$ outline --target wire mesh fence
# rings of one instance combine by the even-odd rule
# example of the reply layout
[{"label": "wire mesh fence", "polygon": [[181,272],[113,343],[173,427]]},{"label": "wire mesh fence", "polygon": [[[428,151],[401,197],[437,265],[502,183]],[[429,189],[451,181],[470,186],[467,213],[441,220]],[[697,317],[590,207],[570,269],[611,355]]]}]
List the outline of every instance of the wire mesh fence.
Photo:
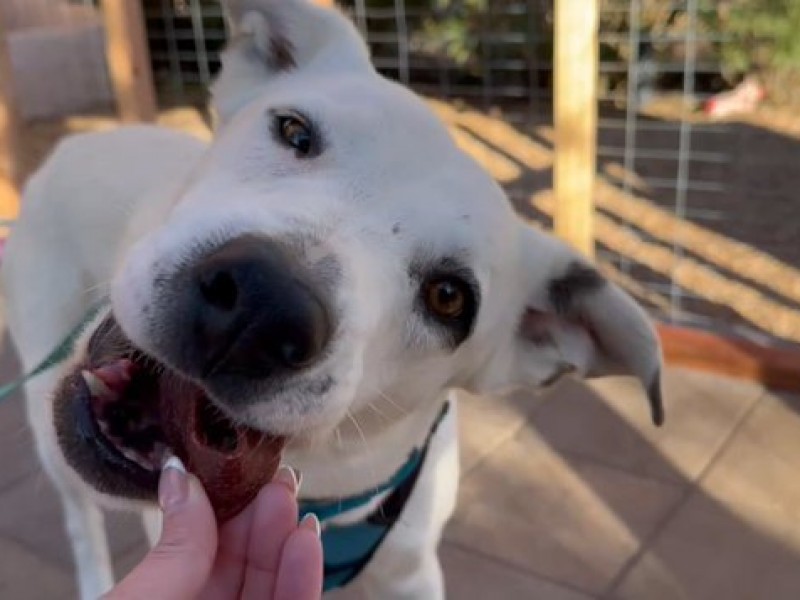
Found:
[{"label": "wire mesh fence", "polygon": [[[775,289],[756,265],[798,265],[800,257],[786,251],[788,232],[776,236],[764,214],[785,199],[786,189],[762,197],[760,208],[752,206],[747,195],[764,192],[750,179],[743,183],[741,172],[754,161],[744,153],[751,141],[769,147],[784,144],[785,163],[800,156],[795,146],[785,139],[767,139],[750,127],[708,120],[696,108],[726,85],[721,57],[730,37],[716,25],[721,4],[710,0],[601,0],[598,153],[597,225],[598,256],[604,268],[665,319],[716,328],[732,328],[750,336],[800,341],[796,313],[800,306],[800,291]],[[346,0],[343,5],[369,44],[377,70],[428,97],[453,130],[459,142],[489,166],[521,213],[548,226],[552,209],[552,164],[553,0]],[[219,66],[219,54],[226,37],[223,15],[217,0],[144,0],[154,73],[163,103],[198,102]],[[753,272],[742,272],[732,256],[755,260]],[[754,294],[766,304],[752,303]]]}]

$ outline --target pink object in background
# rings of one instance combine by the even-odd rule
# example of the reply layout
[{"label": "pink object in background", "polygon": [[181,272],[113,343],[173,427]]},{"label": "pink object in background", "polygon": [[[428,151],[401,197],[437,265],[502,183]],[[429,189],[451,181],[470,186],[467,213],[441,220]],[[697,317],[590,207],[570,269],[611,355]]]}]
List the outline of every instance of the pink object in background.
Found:
[{"label": "pink object in background", "polygon": [[707,100],[704,106],[704,113],[713,119],[724,119],[739,114],[753,112],[766,95],[766,90],[753,78],[747,78],[732,90],[718,94]]}]

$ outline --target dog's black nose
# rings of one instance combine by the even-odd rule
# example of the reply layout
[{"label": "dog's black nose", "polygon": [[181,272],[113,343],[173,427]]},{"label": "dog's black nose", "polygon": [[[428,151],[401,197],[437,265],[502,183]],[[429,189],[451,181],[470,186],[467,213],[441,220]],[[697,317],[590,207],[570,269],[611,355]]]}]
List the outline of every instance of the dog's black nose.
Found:
[{"label": "dog's black nose", "polygon": [[282,246],[265,238],[254,236],[242,236],[226,243],[201,259],[192,267],[187,291],[191,297],[188,309],[193,316],[187,342],[193,346],[188,353],[194,356],[193,362],[202,377],[232,375],[260,379],[305,368],[319,358],[330,338],[331,326],[327,310],[304,269]]}]

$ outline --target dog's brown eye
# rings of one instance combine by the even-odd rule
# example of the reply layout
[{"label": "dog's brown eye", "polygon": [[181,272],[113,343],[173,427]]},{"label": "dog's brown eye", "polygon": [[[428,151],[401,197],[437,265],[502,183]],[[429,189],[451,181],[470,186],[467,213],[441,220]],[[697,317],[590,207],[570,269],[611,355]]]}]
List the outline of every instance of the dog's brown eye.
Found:
[{"label": "dog's brown eye", "polygon": [[446,319],[454,319],[460,317],[464,311],[466,303],[466,294],[460,282],[449,279],[439,279],[428,282],[425,291],[425,302],[429,310],[439,317]]},{"label": "dog's brown eye", "polygon": [[304,157],[308,156],[312,153],[313,147],[313,136],[310,128],[300,117],[292,115],[277,116],[277,128],[279,136],[284,143],[297,151],[298,155]]}]

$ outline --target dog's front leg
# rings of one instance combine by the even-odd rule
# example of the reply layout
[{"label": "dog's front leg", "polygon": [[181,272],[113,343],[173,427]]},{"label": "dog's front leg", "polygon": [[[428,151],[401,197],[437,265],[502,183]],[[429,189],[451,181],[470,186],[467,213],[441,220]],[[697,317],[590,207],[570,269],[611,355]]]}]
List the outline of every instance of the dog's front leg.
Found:
[{"label": "dog's front leg", "polygon": [[362,581],[362,588],[365,599],[374,600],[445,600],[444,579],[435,547],[422,550],[420,548],[410,549],[403,557],[395,553],[392,563],[386,571],[378,566],[365,574]]},{"label": "dog's front leg", "polygon": [[114,583],[114,577],[102,512],[89,499],[77,494],[62,491],[61,496],[67,532],[71,541],[77,574],[80,596],[82,600],[95,600],[111,589]]},{"label": "dog's front leg", "polygon": [[38,455],[45,470],[59,493],[63,509],[65,526],[71,545],[75,564],[81,600],[95,600],[108,591],[114,584],[113,568],[109,552],[103,513],[86,493],[70,482],[53,433],[51,409],[47,403],[56,384],[57,376],[48,372],[26,386],[26,392],[29,421],[33,431]]}]

